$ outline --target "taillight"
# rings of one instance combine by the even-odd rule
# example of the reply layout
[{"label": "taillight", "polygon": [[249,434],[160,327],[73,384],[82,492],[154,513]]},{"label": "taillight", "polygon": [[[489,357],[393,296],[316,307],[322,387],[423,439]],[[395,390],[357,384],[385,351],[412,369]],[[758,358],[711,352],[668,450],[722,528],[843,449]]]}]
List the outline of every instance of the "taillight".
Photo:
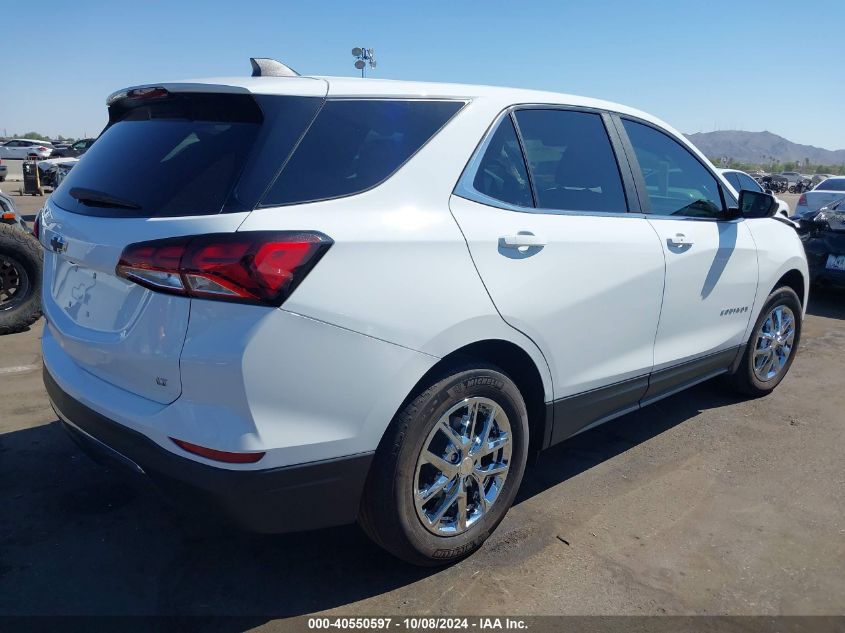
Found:
[{"label": "taillight", "polygon": [[47,149],[46,147],[40,146],[35,149],[37,149],[41,151],[46,151]]},{"label": "taillight", "polygon": [[806,196],[805,194],[802,194],[799,199],[797,205],[798,206],[805,206],[807,205],[807,201]]},{"label": "taillight", "polygon": [[41,222],[41,213],[39,212],[36,216],[33,225],[32,233],[35,238],[40,242]]},{"label": "taillight", "polygon": [[132,244],[124,249],[116,269],[117,275],[154,290],[194,297],[280,306],[334,242],[319,232],[249,232],[180,237]]}]

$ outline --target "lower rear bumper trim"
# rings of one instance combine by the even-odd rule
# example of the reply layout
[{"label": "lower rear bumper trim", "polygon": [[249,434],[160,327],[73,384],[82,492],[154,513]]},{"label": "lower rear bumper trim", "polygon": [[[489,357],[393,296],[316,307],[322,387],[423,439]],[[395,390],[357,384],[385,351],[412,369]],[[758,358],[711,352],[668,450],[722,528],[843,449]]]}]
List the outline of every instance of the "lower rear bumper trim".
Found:
[{"label": "lower rear bumper trim", "polygon": [[178,504],[213,512],[249,531],[267,533],[292,532],[346,524],[355,521],[373,453],[367,453],[293,466],[260,470],[237,470],[218,468],[194,461],[166,450],[145,436],[94,411],[67,394],[44,367],[45,387],[55,410],[76,443],[97,461],[114,463],[137,476],[150,479],[159,490]]}]

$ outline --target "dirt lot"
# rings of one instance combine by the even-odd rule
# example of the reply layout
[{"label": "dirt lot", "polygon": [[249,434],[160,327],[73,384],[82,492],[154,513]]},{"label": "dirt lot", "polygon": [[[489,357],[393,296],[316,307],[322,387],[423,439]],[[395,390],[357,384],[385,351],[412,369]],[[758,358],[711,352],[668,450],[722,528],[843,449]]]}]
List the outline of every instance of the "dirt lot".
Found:
[{"label": "dirt lot", "polygon": [[[330,611],[341,614],[842,614],[845,603],[845,390],[845,294],[828,292],[812,296],[801,349],[789,376],[772,397],[746,402],[724,394],[718,382],[708,383],[582,435],[547,452],[528,474],[518,501],[497,532],[476,556],[445,570],[419,570],[402,565],[375,547],[354,526],[301,535],[260,537],[204,526],[202,519],[184,523],[152,493],[126,485],[120,477],[88,461],[59,429],[42,388],[38,346],[42,323],[25,333],[0,338],[0,614],[224,614],[253,616],[257,626],[272,617]],[[34,213],[42,199],[17,197],[25,214]]]}]

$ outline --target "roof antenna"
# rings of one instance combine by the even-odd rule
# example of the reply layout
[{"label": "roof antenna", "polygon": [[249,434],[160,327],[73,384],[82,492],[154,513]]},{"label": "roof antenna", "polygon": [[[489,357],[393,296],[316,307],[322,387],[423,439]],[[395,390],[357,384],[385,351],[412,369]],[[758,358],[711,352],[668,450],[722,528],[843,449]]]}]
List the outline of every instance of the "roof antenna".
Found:
[{"label": "roof antenna", "polygon": [[250,58],[252,69],[252,77],[290,77],[301,76],[297,72],[279,61],[269,58]]}]

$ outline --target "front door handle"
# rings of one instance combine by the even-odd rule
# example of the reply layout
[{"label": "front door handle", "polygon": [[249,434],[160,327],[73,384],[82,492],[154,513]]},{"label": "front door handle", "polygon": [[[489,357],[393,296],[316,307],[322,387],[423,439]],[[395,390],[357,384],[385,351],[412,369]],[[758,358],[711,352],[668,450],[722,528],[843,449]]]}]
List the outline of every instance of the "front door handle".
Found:
[{"label": "front door handle", "polygon": [[694,242],[688,237],[681,233],[677,233],[676,235],[668,238],[668,242],[670,246],[682,247],[683,246],[691,246]]},{"label": "front door handle", "polygon": [[547,245],[547,241],[544,239],[535,235],[526,233],[520,233],[520,234],[504,236],[501,239],[504,246],[510,248],[542,247]]}]

